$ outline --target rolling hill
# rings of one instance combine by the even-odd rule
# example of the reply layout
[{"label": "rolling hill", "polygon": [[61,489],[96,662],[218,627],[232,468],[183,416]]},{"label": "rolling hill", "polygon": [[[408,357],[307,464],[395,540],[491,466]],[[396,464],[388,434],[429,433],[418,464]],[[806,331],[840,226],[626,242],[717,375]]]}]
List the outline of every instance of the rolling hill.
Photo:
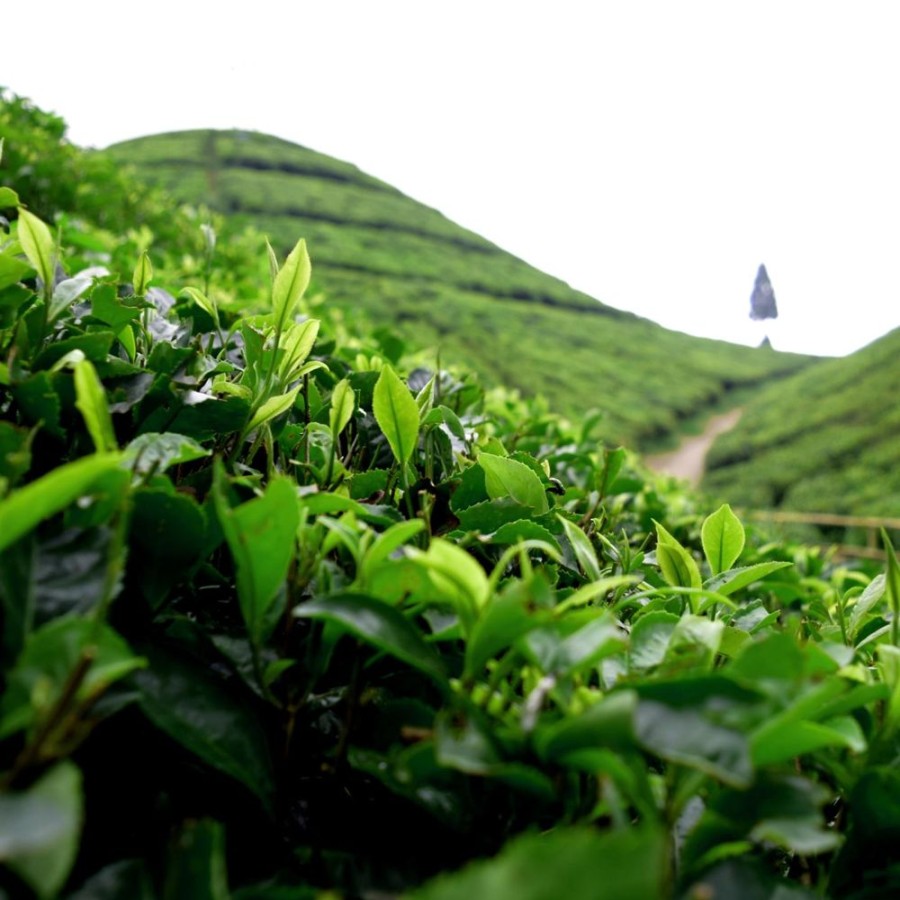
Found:
[{"label": "rolling hill", "polygon": [[602,436],[645,449],[676,433],[681,423],[728,401],[728,393],[790,375],[809,362],[809,358],[687,336],[603,304],[531,266],[356,167],[283,140],[253,132],[205,130],[156,135],[117,144],[103,151],[120,163],[133,164],[140,176],[163,186],[178,199],[226,213],[232,228],[251,224],[264,231],[281,251],[303,236],[308,239],[316,282],[331,303],[353,315],[393,327],[415,347],[439,349],[443,361],[472,367],[489,382],[519,388],[525,395],[544,394],[554,409],[576,418],[595,408],[603,411]]},{"label": "rolling hill", "polygon": [[704,488],[727,495],[732,502],[760,508],[782,507],[796,510],[897,517],[900,492],[900,467],[897,454],[900,440],[900,407],[896,402],[897,385],[900,380],[900,328],[847,357],[822,361],[774,387],[760,391],[748,403],[738,427],[718,439],[710,452]]}]

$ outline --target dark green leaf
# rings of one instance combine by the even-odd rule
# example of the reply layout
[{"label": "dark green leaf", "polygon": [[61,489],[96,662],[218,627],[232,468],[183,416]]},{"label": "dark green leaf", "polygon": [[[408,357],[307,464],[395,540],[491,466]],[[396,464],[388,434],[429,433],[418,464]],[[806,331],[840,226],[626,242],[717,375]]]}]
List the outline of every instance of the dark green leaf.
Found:
[{"label": "dark green leaf", "polygon": [[172,419],[170,410],[164,410],[157,420],[149,418],[142,428],[143,432],[155,432],[161,428],[189,436],[198,441],[221,438],[221,436],[237,432],[246,424],[250,413],[250,402],[240,397],[213,398],[208,395],[198,395],[204,399],[193,396],[190,403],[185,404]]},{"label": "dark green leaf", "polygon": [[559,552],[559,545],[555,537],[545,527],[530,519],[520,519],[500,526],[490,537],[491,543],[502,546],[515,544],[528,540],[541,541],[550,545]]},{"label": "dark green leaf", "polygon": [[31,582],[28,588],[33,594],[35,624],[39,626],[52,619],[73,613],[84,614],[94,609],[104,596],[111,552],[116,552],[113,530],[104,524],[97,527],[83,528],[69,528],[38,543],[33,554],[33,570],[28,574]]},{"label": "dark green leaf", "polygon": [[539,725],[535,733],[535,745],[541,757],[546,760],[563,761],[569,755],[585,749],[608,748],[619,751],[633,750],[636,746],[634,723],[638,702],[637,694],[625,690],[613,692],[580,714],[571,716],[550,726]]},{"label": "dark green leaf", "polygon": [[49,369],[65,356],[75,350],[80,350],[84,355],[86,359],[94,363],[104,362],[117,336],[111,332],[102,331],[82,334],[52,343],[38,355],[33,364],[33,371]]},{"label": "dark green leaf", "polygon": [[421,670],[443,685],[446,679],[443,662],[433,648],[424,642],[418,629],[397,610],[379,601],[360,594],[340,594],[308,601],[294,608],[294,615],[303,618],[322,619],[333,622],[375,647]]},{"label": "dark green leaf", "polygon": [[435,755],[440,764],[469,774],[486,775],[500,762],[499,754],[490,735],[489,729],[472,714],[447,709],[438,714],[434,724],[435,738]]},{"label": "dark green leaf", "polygon": [[217,465],[215,481],[215,499],[218,518],[236,564],[238,597],[251,640],[258,644],[265,636],[267,613],[284,582],[296,549],[296,534],[299,523],[299,503],[295,483],[283,477],[271,479],[264,495],[231,510],[225,493],[224,474]]},{"label": "dark green leaf", "polygon": [[[704,873],[702,877],[691,884],[682,896],[686,898],[740,898],[744,900],[816,900],[820,894],[782,879],[776,879],[765,867],[743,858],[720,862]],[[747,844],[736,845],[736,853],[745,854],[750,848]]]},{"label": "dark green leaf", "polygon": [[187,568],[201,561],[208,544],[209,532],[205,510],[190,496],[161,488],[146,488],[135,491],[130,525],[130,540],[135,551],[131,563],[141,590],[151,603],[155,605],[164,599],[169,589],[183,577]]},{"label": "dark green leaf", "polygon": [[145,650],[149,663],[148,668],[135,674],[141,709],[156,726],[208,764],[241,782],[269,806],[272,800],[273,782],[269,750],[259,717],[232,684],[227,685],[214,676],[210,669],[157,647]]},{"label": "dark green leaf", "polygon": [[64,432],[60,424],[62,405],[60,397],[54,386],[54,376],[46,372],[38,372],[13,387],[12,392],[27,421],[34,425],[40,423],[42,428],[57,437],[62,437]]},{"label": "dark green leaf", "polygon": [[190,437],[172,432],[162,433],[147,432],[140,435],[130,442],[126,448],[126,452],[133,456],[135,472],[143,474],[154,472],[160,475],[172,466],[179,465],[209,456],[210,452]]},{"label": "dark green leaf", "polygon": [[10,486],[20,479],[28,470],[31,464],[31,434],[28,430],[16,427],[8,422],[0,421],[0,479],[6,479]]},{"label": "dark green leaf", "polygon": [[[600,659],[624,649],[625,645],[625,634],[611,614],[605,611],[588,610],[569,615],[569,619],[531,631],[526,640],[531,656],[544,673],[554,675],[561,678],[570,676],[597,663]],[[584,623],[574,630],[567,629],[570,620],[577,617]]]},{"label": "dark green leaf", "polygon": [[689,708],[676,709],[665,704],[642,699],[635,715],[635,728],[640,743],[648,750],[666,760],[695,769],[715,777],[730,785],[745,787],[751,783],[753,772],[748,741],[742,733],[715,723],[697,710]]},{"label": "dark green leaf", "polygon": [[531,585],[526,582],[516,581],[507,586],[502,594],[493,598],[486,606],[482,614],[478,619],[466,644],[466,673],[471,677],[477,676],[489,660],[510,646],[523,635],[542,624],[546,624],[552,616],[551,610],[538,607],[534,604]]},{"label": "dark green leaf", "polygon": [[112,330],[118,334],[125,326],[139,318],[142,311],[147,305],[146,301],[132,297],[122,298],[118,297],[116,285],[108,283],[101,283],[96,286],[90,295],[91,305],[91,313],[93,317],[109,325]]}]

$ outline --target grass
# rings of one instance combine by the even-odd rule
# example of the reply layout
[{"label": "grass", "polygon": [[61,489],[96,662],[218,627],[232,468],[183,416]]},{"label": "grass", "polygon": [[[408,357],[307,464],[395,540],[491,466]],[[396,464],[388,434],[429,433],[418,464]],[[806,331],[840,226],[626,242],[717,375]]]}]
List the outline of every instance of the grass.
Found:
[{"label": "grass", "polygon": [[354,318],[364,313],[375,325],[389,324],[414,346],[425,346],[445,362],[473,367],[489,384],[515,386],[527,396],[543,394],[553,409],[578,419],[594,408],[603,410],[602,437],[648,450],[680,430],[680,423],[727,401],[729,391],[757,385],[800,369],[809,358],[690,337],[605,305],[542,272],[351,165],[276,138],[249,132],[192,131],[141,138],[113,146],[108,151],[116,160],[134,164],[142,175],[162,184],[179,199],[225,212],[233,225],[255,224],[283,251],[305,235],[317,266],[313,278],[332,304]]}]

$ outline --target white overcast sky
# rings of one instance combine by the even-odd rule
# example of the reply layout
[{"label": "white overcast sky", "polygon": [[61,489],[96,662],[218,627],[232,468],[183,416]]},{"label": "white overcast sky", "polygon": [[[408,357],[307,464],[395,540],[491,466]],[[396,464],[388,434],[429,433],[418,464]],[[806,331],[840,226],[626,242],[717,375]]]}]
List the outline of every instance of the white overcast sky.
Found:
[{"label": "white overcast sky", "polygon": [[[467,0],[265,2],[26,0],[4,8],[0,83],[67,118],[73,142],[96,147],[144,134],[199,127],[235,127],[265,131],[347,160],[602,301],[691,333],[756,344],[766,330],[777,348],[825,354],[846,354],[900,324],[900,2],[801,0],[610,2]],[[749,322],[749,296],[761,261],[772,279],[781,317],[763,326]]]}]

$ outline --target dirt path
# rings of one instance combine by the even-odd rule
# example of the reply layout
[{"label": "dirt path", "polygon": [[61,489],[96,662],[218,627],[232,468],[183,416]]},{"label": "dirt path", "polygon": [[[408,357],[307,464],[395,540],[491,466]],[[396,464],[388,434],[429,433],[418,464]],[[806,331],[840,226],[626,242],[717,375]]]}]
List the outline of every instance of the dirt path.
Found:
[{"label": "dirt path", "polygon": [[734,428],[740,419],[744,409],[738,407],[709,419],[701,435],[685,437],[676,449],[666,453],[646,456],[643,461],[655,471],[687,480],[694,486],[698,486],[704,473],[706,456],[715,439],[720,435]]}]

